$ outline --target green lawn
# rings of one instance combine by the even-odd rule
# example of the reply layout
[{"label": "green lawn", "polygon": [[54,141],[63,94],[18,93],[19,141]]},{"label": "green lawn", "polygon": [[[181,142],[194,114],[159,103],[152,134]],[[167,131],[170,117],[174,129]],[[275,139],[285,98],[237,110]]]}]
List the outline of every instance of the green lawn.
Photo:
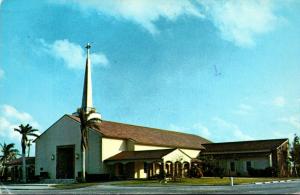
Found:
[{"label": "green lawn", "polygon": [[[218,177],[204,177],[202,178],[185,178],[175,182],[171,181],[169,181],[166,183],[161,183],[157,180],[136,180],[120,181],[111,183],[112,185],[131,186],[152,186],[173,185],[222,185],[229,185],[230,183],[230,178],[226,177],[222,178],[222,179]],[[241,177],[237,178],[234,177],[234,185],[244,184],[248,184],[258,182],[275,181],[282,180],[285,178],[245,178]]]},{"label": "green lawn", "polygon": [[[180,185],[187,185],[185,186],[192,185],[230,185],[230,178],[228,177],[221,178],[217,177],[204,177],[202,178],[186,178],[176,181],[177,182],[171,181],[166,182],[168,183],[161,182],[158,180],[131,180],[117,181],[107,182],[105,183],[109,185],[126,186],[159,186]],[[292,178],[252,178],[238,177],[234,177],[234,185],[244,184],[248,184],[258,182],[276,181],[290,179]],[[98,182],[94,182],[92,183],[81,183],[63,184],[59,184],[54,186],[55,188],[60,189],[70,189],[81,188],[101,184]]]},{"label": "green lawn", "polygon": [[100,184],[98,183],[92,182],[94,183],[78,183],[64,184],[60,184],[54,185],[55,188],[60,189],[73,189],[87,187],[95,185],[96,185]]}]

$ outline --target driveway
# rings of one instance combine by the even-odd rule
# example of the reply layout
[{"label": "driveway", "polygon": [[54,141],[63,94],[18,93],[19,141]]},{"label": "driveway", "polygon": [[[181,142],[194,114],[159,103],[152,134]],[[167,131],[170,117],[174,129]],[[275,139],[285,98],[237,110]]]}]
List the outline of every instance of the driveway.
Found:
[{"label": "driveway", "polygon": [[0,189],[2,194],[193,194],[214,193],[218,193],[239,194],[243,193],[248,194],[281,194],[285,193],[292,194],[290,193],[300,194],[300,180],[295,180],[297,181],[293,181],[282,183],[258,184],[239,185],[233,186],[180,186],[176,185],[172,186],[152,187],[132,187],[116,186],[103,183],[98,185],[78,189],[58,190],[53,187],[53,186],[45,184],[9,185],[1,185]]}]

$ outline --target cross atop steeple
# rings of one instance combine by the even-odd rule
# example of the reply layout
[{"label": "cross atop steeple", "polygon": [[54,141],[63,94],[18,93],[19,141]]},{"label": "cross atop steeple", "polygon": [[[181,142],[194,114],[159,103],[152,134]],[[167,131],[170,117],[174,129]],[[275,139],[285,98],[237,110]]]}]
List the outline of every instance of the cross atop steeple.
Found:
[{"label": "cross atop steeple", "polygon": [[90,51],[89,51],[91,47],[90,43],[86,43],[88,44],[84,47],[87,49],[87,55],[89,56]]}]

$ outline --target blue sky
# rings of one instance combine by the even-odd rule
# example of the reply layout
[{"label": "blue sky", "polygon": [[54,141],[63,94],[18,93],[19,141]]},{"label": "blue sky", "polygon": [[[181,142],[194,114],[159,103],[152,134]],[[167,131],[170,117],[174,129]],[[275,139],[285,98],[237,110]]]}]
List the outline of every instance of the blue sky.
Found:
[{"label": "blue sky", "polygon": [[200,135],[215,142],[292,137],[294,133],[300,134],[300,2],[296,0],[256,1],[252,0],[236,1],[217,1],[131,0],[120,1],[64,0],[0,0],[0,142],[14,142],[20,148],[19,137],[12,129],[22,123],[29,123],[42,132],[63,115],[73,113],[81,104],[85,56],[84,45],[89,41],[92,45],[92,72],[94,105],[104,119],[132,124],[175,130]]}]

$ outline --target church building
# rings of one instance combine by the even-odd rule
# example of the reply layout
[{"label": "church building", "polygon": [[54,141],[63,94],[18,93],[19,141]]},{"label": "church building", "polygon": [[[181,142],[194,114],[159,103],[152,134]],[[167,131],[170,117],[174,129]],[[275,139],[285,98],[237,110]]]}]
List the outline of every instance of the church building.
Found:
[{"label": "church building", "polygon": [[[89,51],[91,46],[88,43],[83,92],[81,109],[88,113],[91,110],[96,111],[88,117],[98,121],[88,130],[88,149],[86,152],[85,160],[87,176],[97,178],[149,178],[154,177],[163,172],[168,176],[188,177],[190,173],[191,167],[199,166],[199,161],[197,158],[209,148],[206,154],[220,154],[219,150],[209,146],[214,144],[210,141],[200,136],[172,131],[120,123],[104,120],[93,106],[92,93],[91,65]],[[80,127],[81,122],[77,112],[73,114],[65,114],[53,124],[36,139],[35,175],[42,176],[52,179],[73,179],[80,178],[82,174],[81,131]],[[274,163],[276,159],[272,161],[269,153],[264,156],[261,164],[259,158],[256,160],[263,169],[273,164],[268,159]],[[233,170],[233,167],[230,160],[233,158],[227,155],[225,160],[221,162]],[[239,163],[251,166],[245,163],[258,156],[252,155],[244,161]],[[226,148],[216,146],[222,153]],[[287,143],[285,139],[275,146]],[[235,162],[239,155],[234,154]]]}]

